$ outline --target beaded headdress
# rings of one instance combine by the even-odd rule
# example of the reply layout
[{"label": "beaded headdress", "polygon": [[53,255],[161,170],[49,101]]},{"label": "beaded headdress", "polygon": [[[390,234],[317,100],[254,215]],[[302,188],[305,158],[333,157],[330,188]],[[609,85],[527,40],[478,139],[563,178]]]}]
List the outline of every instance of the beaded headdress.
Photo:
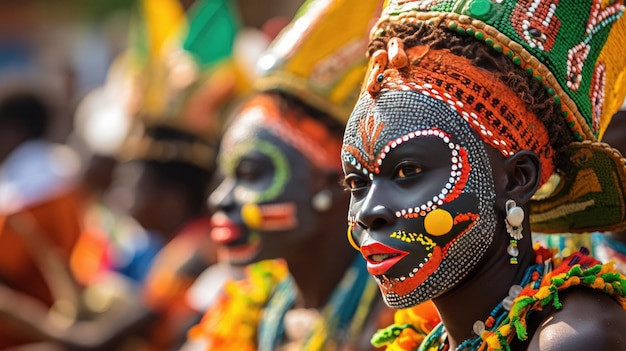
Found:
[{"label": "beaded headdress", "polygon": [[376,18],[380,15],[383,0],[367,1],[343,0],[309,0],[303,4],[294,18],[272,43],[265,54],[261,57],[258,63],[260,77],[254,87],[261,91],[275,90],[285,92],[298,98],[308,105],[333,117],[343,124],[348,118],[359,96],[359,89],[367,64],[367,58],[364,53],[368,43],[368,33]]},{"label": "beaded headdress", "polygon": [[217,144],[222,128],[222,108],[226,101],[244,91],[248,83],[234,61],[232,55],[235,39],[239,29],[239,22],[235,10],[229,0],[207,0],[197,1],[185,12],[180,3],[175,0],[152,1],[144,0],[138,2],[138,19],[132,28],[129,53],[134,71],[135,98],[131,113],[137,122],[126,141],[122,156],[131,159],[148,159],[166,162],[175,161],[192,164],[213,171]]},{"label": "beaded headdress", "polygon": [[[541,189],[531,202],[531,221],[534,231],[548,233],[617,230],[626,228],[626,160],[615,150],[600,141],[614,113],[618,111],[626,93],[626,47],[620,42],[626,35],[626,21],[623,17],[625,1],[579,0],[557,0],[541,1],[519,0],[388,0],[383,13],[371,33],[371,40],[388,35],[391,26],[407,24],[432,26],[437,25],[462,36],[474,38],[509,59],[541,84],[557,105],[573,139],[567,146],[571,166],[566,173],[556,168],[551,160],[554,152],[549,142],[556,137],[538,116],[522,107],[534,103],[533,96],[514,93],[501,82],[495,82],[486,71],[474,68],[470,61],[436,47],[418,46],[404,49],[402,41],[394,37],[388,40],[387,48],[372,53],[364,87],[372,96],[382,89],[407,89],[416,90],[446,102],[477,131],[483,140],[507,156],[524,149],[535,150],[542,164]],[[468,88],[451,91],[450,87]],[[474,94],[469,100],[466,92]]]}]

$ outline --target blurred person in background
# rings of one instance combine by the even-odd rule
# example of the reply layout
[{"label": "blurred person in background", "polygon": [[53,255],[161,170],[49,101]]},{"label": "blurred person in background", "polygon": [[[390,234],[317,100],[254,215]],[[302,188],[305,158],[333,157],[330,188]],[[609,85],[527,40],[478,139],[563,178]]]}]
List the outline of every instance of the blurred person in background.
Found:
[{"label": "blurred person in background", "polygon": [[[91,266],[92,257],[76,258],[75,254],[85,233],[85,211],[89,201],[81,180],[79,156],[67,146],[47,141],[45,133],[54,111],[49,101],[55,95],[38,85],[12,84],[4,87],[0,99],[0,129],[3,159],[0,168],[0,188],[2,208],[0,216],[0,347],[4,350],[38,349],[45,350],[63,349],[109,350],[127,335],[145,313],[137,313],[129,306],[137,306],[140,301],[117,285],[108,285],[105,290],[99,289],[94,302],[95,290],[90,288],[95,276],[76,275],[73,267]],[[107,307],[105,315],[102,308],[94,308],[94,304]],[[97,315],[98,323],[84,323],[94,319]]]},{"label": "blurred person in background", "polygon": [[345,214],[349,198],[339,183],[341,171],[339,156],[342,128],[356,99],[365,65],[364,49],[367,41],[368,25],[380,8],[381,2],[331,1],[306,1],[292,22],[282,31],[258,62],[263,72],[254,84],[257,91],[230,120],[220,146],[219,167],[223,179],[208,199],[213,209],[211,238],[219,245],[218,258],[235,266],[246,267],[246,278],[228,282],[199,324],[191,329],[184,350],[370,350],[369,335],[389,318],[374,281],[369,278],[364,264],[345,239]]},{"label": "blurred person in background", "polygon": [[[129,55],[120,55],[111,66],[105,84],[89,92],[79,103],[74,116],[74,128],[68,142],[80,154],[82,167],[80,180],[85,202],[84,231],[72,256],[72,269],[78,280],[88,285],[94,277],[104,270],[118,272],[133,282],[138,284],[145,276],[151,260],[161,246],[150,245],[146,232],[124,209],[124,201],[129,197],[119,194],[115,182],[117,169],[120,162],[120,151],[129,131],[131,123],[130,110],[133,97],[131,75],[128,71]],[[117,177],[127,177],[123,175]]]},{"label": "blurred person in background", "polygon": [[[144,0],[145,19],[150,35],[149,54],[144,58],[145,63],[137,81],[139,107],[134,114],[136,124],[123,147],[126,166],[135,167],[139,178],[129,187],[132,199],[128,212],[148,233],[154,243],[161,246],[149,266],[141,288],[142,299],[155,316],[146,338],[149,350],[173,350],[182,343],[187,329],[199,319],[200,313],[188,302],[187,294],[190,286],[203,271],[217,263],[215,248],[209,235],[211,229],[210,216],[206,203],[216,168],[216,158],[223,122],[230,109],[249,88],[248,76],[242,56],[236,54],[236,42],[242,31],[237,9],[230,0],[198,0],[188,9],[185,22],[176,24],[176,1],[159,3],[162,11],[155,11],[157,4]],[[164,23],[172,23],[171,35],[160,38],[156,35],[163,29]]]},{"label": "blurred person in background", "polygon": [[[149,38],[138,36],[132,64],[140,67],[134,79],[138,105],[134,113],[133,126],[122,147],[126,159],[140,169],[138,181],[130,188],[132,203],[129,212],[147,233],[149,247],[136,275],[119,276],[112,273],[124,273],[111,264],[104,252],[113,234],[106,227],[96,228],[105,235],[95,235],[83,227],[87,216],[80,201],[90,197],[96,204],[110,183],[108,174],[117,161],[92,149],[88,166],[103,165],[106,172],[92,170],[97,168],[85,167],[72,230],[58,231],[69,237],[62,244],[68,247],[61,263],[53,262],[59,272],[46,272],[45,281],[32,289],[34,294],[46,294],[45,282],[56,295],[41,303],[14,289],[2,289],[3,315],[16,341],[0,336],[3,346],[25,345],[47,349],[111,350],[130,346],[134,349],[159,350],[176,349],[177,340],[182,338],[195,312],[186,305],[185,290],[203,269],[216,262],[208,236],[209,231],[205,200],[214,169],[216,150],[220,133],[222,109],[227,102],[246,91],[246,78],[239,63],[232,60],[232,46],[239,27],[230,3],[222,1],[197,1],[186,16],[176,1],[154,2],[140,2],[141,23],[146,26]],[[27,255],[15,250],[10,242],[11,254],[4,255],[7,277],[1,281],[8,285],[15,276],[31,284],[37,283],[25,274],[17,275],[13,258],[21,259]],[[36,247],[41,257],[57,259],[55,250],[44,256],[40,251],[53,247],[43,241],[28,239],[29,243],[45,243]],[[93,239],[73,250],[81,234]],[[4,140],[11,141],[22,135],[14,131]],[[76,276],[72,275],[69,260],[70,255],[76,260],[72,263]],[[133,278],[138,284],[129,284],[126,278]],[[92,259],[86,267],[81,258]],[[2,220],[3,229],[11,221]],[[6,192],[13,200],[15,191]],[[1,240],[12,238],[3,233]],[[15,207],[16,201],[5,201]],[[72,170],[66,166],[61,171]]]},{"label": "blurred person in background", "polygon": [[[60,316],[72,318],[78,308],[77,286],[70,272],[69,265],[70,255],[81,233],[81,197],[76,186],[79,165],[77,156],[67,147],[47,140],[46,135],[54,110],[52,103],[55,95],[44,87],[27,81],[16,82],[4,80],[0,95],[0,286],[5,294],[2,300],[2,311],[15,312],[17,306],[11,296],[15,295],[26,298]],[[10,320],[0,317],[0,347],[5,348],[32,340],[31,336],[15,325]]]}]

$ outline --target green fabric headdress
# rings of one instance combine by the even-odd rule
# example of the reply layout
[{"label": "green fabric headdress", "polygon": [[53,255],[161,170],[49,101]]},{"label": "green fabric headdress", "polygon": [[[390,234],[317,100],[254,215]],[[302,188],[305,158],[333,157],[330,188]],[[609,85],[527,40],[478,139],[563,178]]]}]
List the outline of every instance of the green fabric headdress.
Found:
[{"label": "green fabric headdress", "polygon": [[531,205],[531,221],[534,231],[547,233],[600,231],[626,229],[626,162],[616,150],[600,142],[603,134],[614,114],[618,111],[626,93],[626,46],[622,43],[626,35],[626,23],[623,0],[550,0],[542,1],[518,0],[389,0],[380,19],[372,31],[372,38],[384,35],[388,26],[404,23],[442,23],[451,31],[472,37],[506,56],[541,83],[561,108],[561,115],[568,125],[575,141],[567,147],[574,168],[566,173],[560,172],[537,195]]}]

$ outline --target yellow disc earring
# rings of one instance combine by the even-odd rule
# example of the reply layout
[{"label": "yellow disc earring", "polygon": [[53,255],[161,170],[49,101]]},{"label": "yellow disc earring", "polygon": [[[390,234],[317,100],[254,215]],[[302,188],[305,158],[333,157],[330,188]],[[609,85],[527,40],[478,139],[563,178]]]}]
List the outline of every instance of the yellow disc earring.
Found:
[{"label": "yellow disc earring", "polygon": [[354,226],[354,224],[350,224],[348,227],[347,232],[348,241],[353,248],[358,251],[360,251],[360,248],[356,243],[352,234],[352,230]]}]

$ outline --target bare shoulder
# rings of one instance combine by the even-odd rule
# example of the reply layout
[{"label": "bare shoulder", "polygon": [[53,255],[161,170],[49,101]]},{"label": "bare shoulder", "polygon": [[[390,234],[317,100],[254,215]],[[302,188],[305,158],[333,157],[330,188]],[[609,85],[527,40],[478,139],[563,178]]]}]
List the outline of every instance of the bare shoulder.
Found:
[{"label": "bare shoulder", "polygon": [[589,350],[606,351],[626,350],[626,312],[621,307],[616,300],[603,292],[587,288],[573,288],[560,294],[561,301],[563,305],[562,309],[550,311],[531,338],[528,350],[533,351]]}]

